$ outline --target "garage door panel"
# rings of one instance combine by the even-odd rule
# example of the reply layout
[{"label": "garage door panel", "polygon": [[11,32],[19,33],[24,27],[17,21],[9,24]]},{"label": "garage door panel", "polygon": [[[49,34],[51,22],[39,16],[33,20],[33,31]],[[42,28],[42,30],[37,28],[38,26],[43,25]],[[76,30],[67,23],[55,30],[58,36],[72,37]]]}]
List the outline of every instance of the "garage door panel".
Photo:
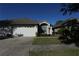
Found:
[{"label": "garage door panel", "polygon": [[13,31],[13,35],[19,34],[23,34],[23,36],[36,36],[37,28],[35,27],[18,27]]}]

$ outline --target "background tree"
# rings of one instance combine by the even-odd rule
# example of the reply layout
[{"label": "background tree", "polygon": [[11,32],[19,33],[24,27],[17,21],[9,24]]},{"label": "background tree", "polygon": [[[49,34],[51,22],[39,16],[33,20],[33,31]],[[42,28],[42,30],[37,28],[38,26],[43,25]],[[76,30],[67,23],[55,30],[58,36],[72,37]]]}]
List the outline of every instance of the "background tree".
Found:
[{"label": "background tree", "polygon": [[65,21],[61,20],[56,21],[56,24],[54,25],[59,25],[63,23]]},{"label": "background tree", "polygon": [[[79,45],[79,32],[78,34],[79,30],[79,21],[76,19],[70,19],[66,20],[63,24],[65,26],[66,30],[64,30],[62,34],[64,33],[66,35],[62,35],[63,39],[63,41],[69,42],[70,44],[70,42],[75,43],[78,47]],[[79,4],[77,3],[78,4],[74,3],[69,3],[71,4],[63,4],[63,6],[60,11],[63,12],[63,15],[67,15],[67,14],[71,15],[72,13],[79,12]],[[67,33],[67,31],[68,31],[68,32]],[[68,33],[69,33],[69,34],[68,35]]]},{"label": "background tree", "polygon": [[73,12],[79,12],[79,3],[65,3],[67,4],[62,4],[62,7],[60,11],[63,12],[63,15],[75,13]]}]

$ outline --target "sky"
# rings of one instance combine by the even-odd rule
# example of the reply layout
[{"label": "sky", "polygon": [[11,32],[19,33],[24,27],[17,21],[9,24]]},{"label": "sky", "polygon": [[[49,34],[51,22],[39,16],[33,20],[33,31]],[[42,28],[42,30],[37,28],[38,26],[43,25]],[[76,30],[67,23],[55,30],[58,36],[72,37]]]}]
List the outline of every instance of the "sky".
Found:
[{"label": "sky", "polygon": [[75,13],[71,15],[65,15],[65,16],[61,13],[63,12],[60,12],[61,7],[62,7],[60,3],[55,4],[57,3],[47,3],[49,4],[45,3],[24,3],[26,4],[22,3],[16,3],[18,4],[12,3],[8,3],[4,4],[6,3],[2,4],[0,2],[0,20],[9,19],[23,18],[30,18],[34,20],[47,20],[49,23],[54,24],[55,24],[56,21],[60,20],[64,20],[70,18],[79,18],[79,13]]}]

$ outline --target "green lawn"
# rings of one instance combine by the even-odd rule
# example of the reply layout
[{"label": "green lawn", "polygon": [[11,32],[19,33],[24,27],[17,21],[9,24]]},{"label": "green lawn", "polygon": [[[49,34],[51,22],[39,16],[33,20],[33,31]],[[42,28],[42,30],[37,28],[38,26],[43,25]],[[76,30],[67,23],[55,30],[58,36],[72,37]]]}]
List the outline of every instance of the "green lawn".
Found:
[{"label": "green lawn", "polygon": [[56,50],[44,51],[46,50],[42,51],[31,51],[28,53],[32,56],[79,56],[79,49],[65,49],[61,50]]},{"label": "green lawn", "polygon": [[34,38],[34,39],[32,43],[33,44],[39,45],[50,44],[60,44],[60,42],[57,37],[38,37]]},{"label": "green lawn", "polygon": [[[64,48],[60,49],[48,50],[43,50],[39,51],[41,50],[37,50],[35,51],[36,50],[29,51],[29,54],[32,56],[79,56],[79,48],[73,48],[75,47],[71,48]],[[48,45],[52,44],[57,45],[55,44],[60,44],[62,43],[58,40],[58,36],[52,36],[54,37],[50,36],[52,37],[38,37],[34,38],[33,42],[31,43],[34,45],[40,45],[40,46],[44,45]]]}]

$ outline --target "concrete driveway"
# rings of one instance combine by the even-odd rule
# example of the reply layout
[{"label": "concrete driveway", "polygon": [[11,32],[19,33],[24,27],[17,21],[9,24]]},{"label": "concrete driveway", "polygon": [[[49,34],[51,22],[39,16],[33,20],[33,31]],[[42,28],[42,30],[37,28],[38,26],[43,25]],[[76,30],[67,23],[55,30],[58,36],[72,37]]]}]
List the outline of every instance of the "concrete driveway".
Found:
[{"label": "concrete driveway", "polygon": [[21,37],[17,38],[12,38],[8,39],[0,40],[0,56],[28,56],[29,54],[29,50],[32,45],[32,39],[34,38],[30,37]]}]

